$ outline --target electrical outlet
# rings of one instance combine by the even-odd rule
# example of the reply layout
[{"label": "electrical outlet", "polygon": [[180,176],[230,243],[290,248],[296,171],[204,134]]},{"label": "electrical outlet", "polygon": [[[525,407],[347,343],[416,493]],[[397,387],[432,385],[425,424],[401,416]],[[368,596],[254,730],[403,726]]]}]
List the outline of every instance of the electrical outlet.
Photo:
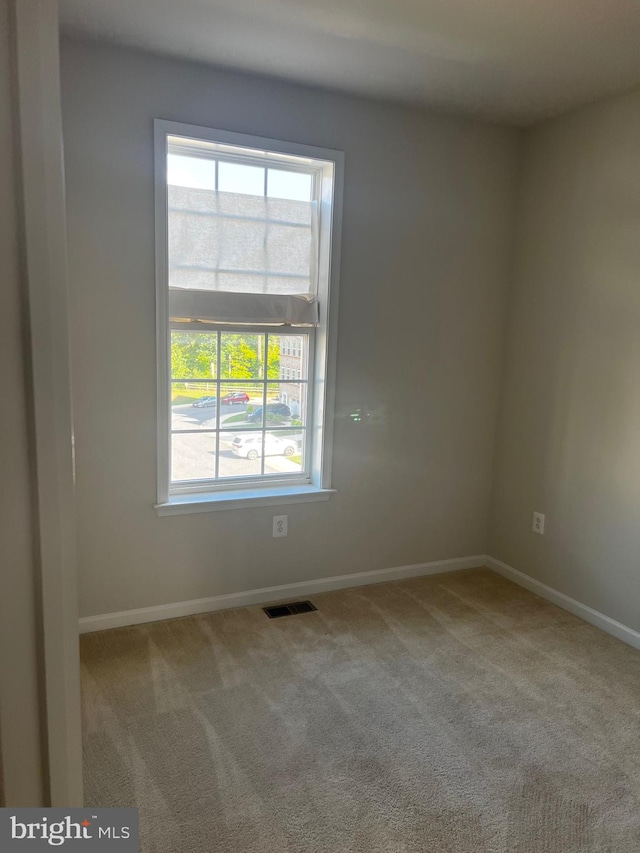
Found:
[{"label": "electrical outlet", "polygon": [[535,512],[533,513],[532,532],[542,535],[544,534],[545,522],[545,516],[543,513]]},{"label": "electrical outlet", "polygon": [[286,537],[288,534],[288,515],[284,515],[280,516],[273,516],[273,538]]}]

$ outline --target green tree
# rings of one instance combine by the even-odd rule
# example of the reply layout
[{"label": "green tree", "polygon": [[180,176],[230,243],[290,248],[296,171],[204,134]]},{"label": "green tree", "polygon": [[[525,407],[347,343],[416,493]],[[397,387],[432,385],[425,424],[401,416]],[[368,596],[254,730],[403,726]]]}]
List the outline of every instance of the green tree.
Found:
[{"label": "green tree", "polygon": [[[197,332],[173,332],[171,339],[171,360],[172,378],[177,379],[200,379],[213,378],[216,372],[218,339],[217,333]],[[220,337],[220,370],[222,379],[259,379],[262,375],[262,362],[264,357],[265,335],[248,334],[222,333]],[[278,338],[270,337],[267,358],[267,378],[278,379],[280,375],[280,344]]]},{"label": "green tree", "polygon": [[172,377],[188,379],[193,378],[212,378],[215,374],[215,367],[217,360],[217,333],[209,333],[172,332],[171,345],[171,357]]}]

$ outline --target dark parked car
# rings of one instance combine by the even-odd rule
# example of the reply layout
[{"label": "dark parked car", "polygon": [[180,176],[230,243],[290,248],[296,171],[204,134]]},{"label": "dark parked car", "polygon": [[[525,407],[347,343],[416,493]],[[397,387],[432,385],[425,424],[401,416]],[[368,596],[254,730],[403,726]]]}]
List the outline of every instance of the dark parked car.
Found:
[{"label": "dark parked car", "polygon": [[226,395],[221,399],[221,403],[230,405],[239,404],[244,404],[248,403],[250,398],[245,391],[236,391],[238,392],[233,392]]},{"label": "dark parked car", "polygon": [[[287,405],[279,403],[269,403],[266,407],[266,418],[267,422],[277,420],[285,420],[291,418],[291,411]],[[258,423],[262,422],[263,412],[263,407],[259,406],[247,416],[247,421],[254,423]]]},{"label": "dark parked car", "polygon": [[214,396],[204,396],[193,402],[191,406],[200,408],[213,406],[217,406],[217,398]]}]

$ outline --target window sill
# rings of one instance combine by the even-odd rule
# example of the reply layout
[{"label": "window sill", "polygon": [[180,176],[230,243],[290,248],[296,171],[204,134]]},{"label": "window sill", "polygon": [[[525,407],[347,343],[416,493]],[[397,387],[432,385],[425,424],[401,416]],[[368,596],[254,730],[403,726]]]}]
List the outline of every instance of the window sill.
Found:
[{"label": "window sill", "polygon": [[335,489],[325,489],[314,486],[299,486],[253,489],[212,493],[173,495],[167,502],[154,505],[158,516],[174,515],[215,511],[312,502],[328,500],[336,491]]}]

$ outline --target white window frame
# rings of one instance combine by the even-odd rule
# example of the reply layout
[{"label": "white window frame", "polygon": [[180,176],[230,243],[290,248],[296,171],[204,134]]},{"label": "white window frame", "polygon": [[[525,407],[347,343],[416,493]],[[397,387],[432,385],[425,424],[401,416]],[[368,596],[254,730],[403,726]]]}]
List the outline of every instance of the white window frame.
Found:
[{"label": "white window frame", "polygon": [[[164,120],[156,119],[154,125],[156,242],[157,403],[157,513],[162,515],[293,503],[328,499],[334,491],[331,480],[337,339],[337,320],[343,192],[344,154],[339,151]],[[310,330],[310,358],[308,391],[310,416],[306,431],[309,466],[307,475],[299,481],[245,481],[221,487],[217,485],[198,488],[195,484],[187,490],[170,490],[170,444],[171,438],[170,393],[171,368],[168,273],[168,236],[167,141],[168,136],[178,136],[256,150],[268,154],[292,155],[324,163],[318,220],[319,259],[318,282],[319,324]],[[261,331],[297,333],[296,326],[266,326]],[[224,326],[212,326],[212,330],[224,331]]]}]

